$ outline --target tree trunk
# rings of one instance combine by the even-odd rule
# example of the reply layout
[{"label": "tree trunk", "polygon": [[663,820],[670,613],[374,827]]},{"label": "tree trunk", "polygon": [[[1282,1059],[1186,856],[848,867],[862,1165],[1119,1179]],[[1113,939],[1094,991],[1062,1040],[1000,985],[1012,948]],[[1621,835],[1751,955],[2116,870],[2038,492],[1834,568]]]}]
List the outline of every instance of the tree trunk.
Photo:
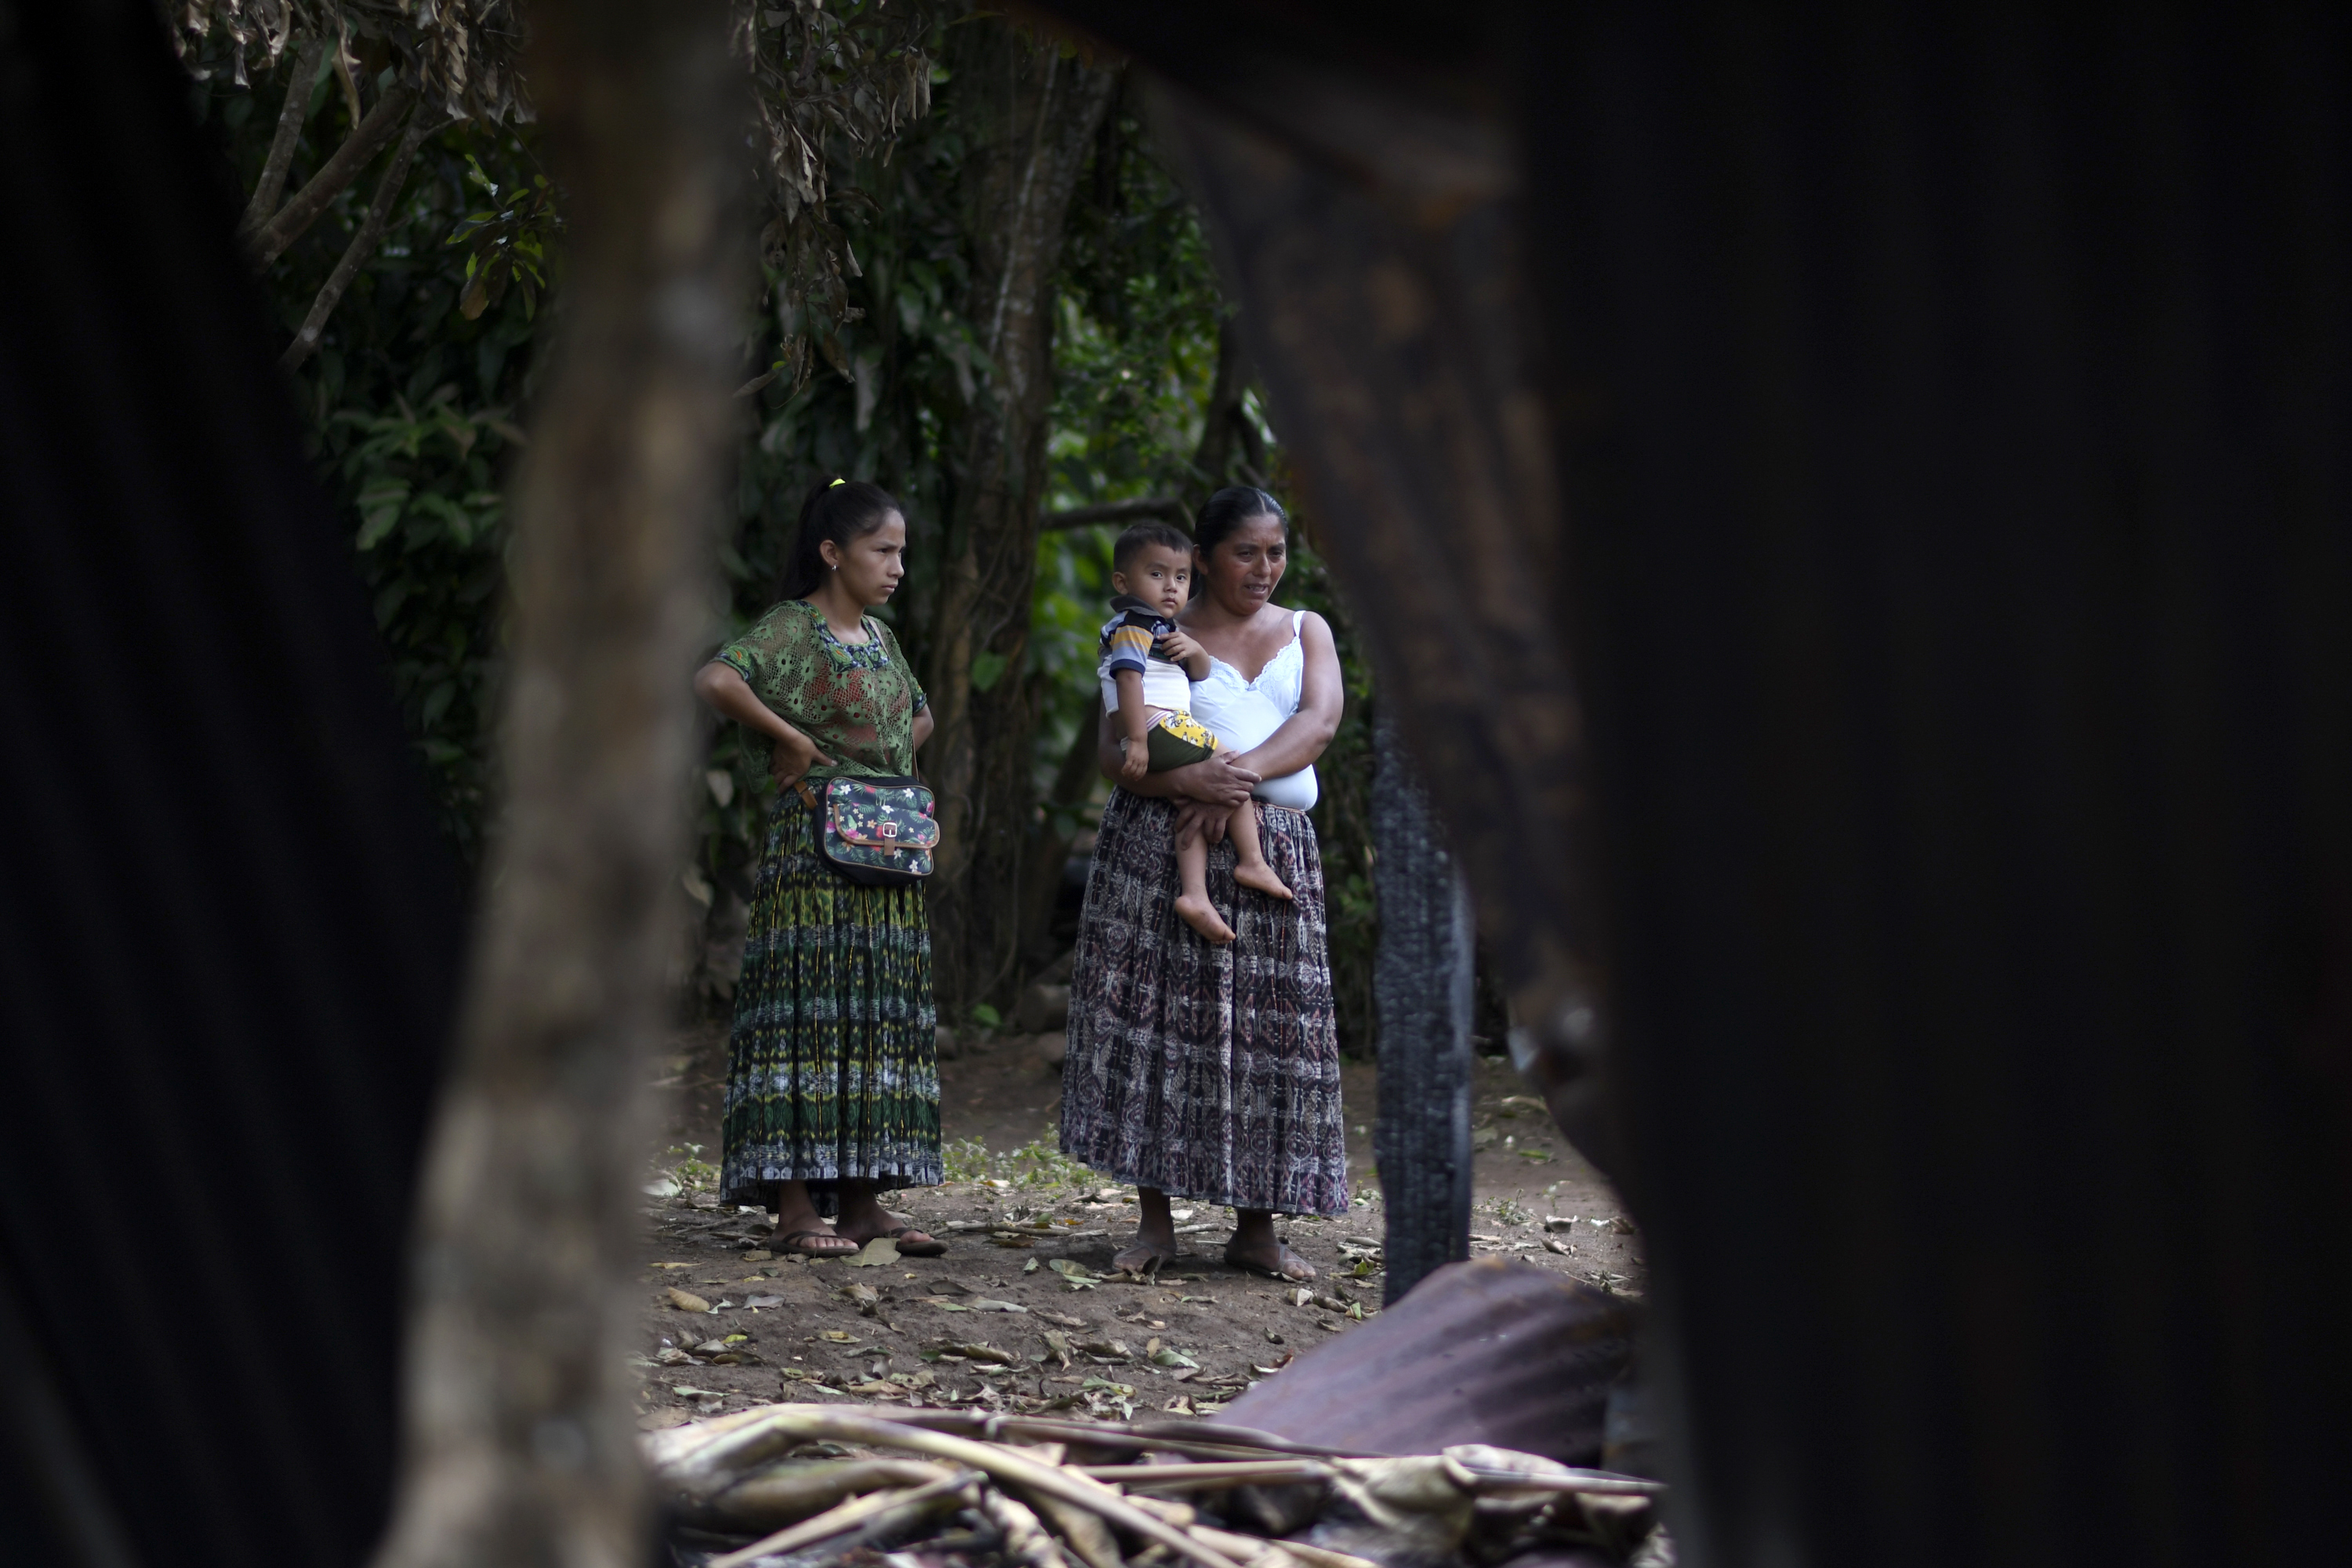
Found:
[{"label": "tree trunk", "polygon": [[726,58],[728,8],[720,0],[680,0],[660,6],[580,0],[533,9],[533,93],[571,202],[572,289],[562,365],[534,433],[517,502],[513,670],[502,745],[511,820],[488,879],[455,1063],[431,1143],[414,1263],[401,1496],[383,1568],[522,1563],[631,1568],[647,1559],[646,1492],[635,1451],[625,1342],[646,1044],[659,1023],[671,885],[682,852],[693,725],[687,676],[705,624],[722,480],[737,426],[728,395],[747,249],[735,227],[730,174],[740,161],[740,76]]},{"label": "tree trunk", "polygon": [[[1208,399],[1203,410],[1202,428],[1181,498],[1194,515],[1211,494],[1229,483],[1244,426],[1243,398],[1253,378],[1253,370],[1237,321],[1229,317],[1219,324],[1217,362]],[[1190,516],[1182,524],[1190,532]]]},{"label": "tree trunk", "polygon": [[1470,1026],[1475,989],[1475,930],[1467,886],[1391,721],[1384,714],[1375,720],[1372,801],[1376,890],[1381,921],[1375,973],[1379,1030],[1379,1099],[1374,1149],[1386,1218],[1386,1302],[1393,1304],[1433,1269],[1467,1258],[1472,1188]]},{"label": "tree trunk", "polygon": [[940,727],[926,761],[941,805],[942,839],[931,888],[936,983],[943,1011],[952,1016],[1005,984],[1018,958],[1024,873],[1035,804],[1029,756],[1037,708],[1024,668],[1051,397],[1052,297],[1072,192],[1118,78],[991,18],[961,26],[951,67],[969,153],[961,216],[973,262],[970,307],[992,368],[955,445],[961,450],[928,687]]},{"label": "tree trunk", "polygon": [[[1229,318],[1220,325],[1218,358],[1203,415],[1202,430],[1180,495],[1083,508],[1042,519],[1041,528],[1079,527],[1079,518],[1094,522],[1127,522],[1151,516],[1171,521],[1189,533],[1199,509],[1214,490],[1227,483],[1247,426],[1241,403],[1254,375],[1236,322]],[[1073,840],[1055,807],[1071,807],[1085,800],[1097,776],[1096,749],[1101,708],[1091,701],[1057,773],[1044,811],[1030,830],[1030,846],[1018,895],[1020,941],[1016,958],[1024,964],[1045,957],[1062,874]]]}]

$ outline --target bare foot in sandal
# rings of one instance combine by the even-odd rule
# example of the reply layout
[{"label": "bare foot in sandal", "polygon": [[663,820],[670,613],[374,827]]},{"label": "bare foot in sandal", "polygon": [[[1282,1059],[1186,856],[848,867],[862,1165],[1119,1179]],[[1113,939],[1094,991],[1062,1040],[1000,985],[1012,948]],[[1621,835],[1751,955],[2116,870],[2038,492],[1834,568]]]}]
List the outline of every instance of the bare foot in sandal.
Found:
[{"label": "bare foot in sandal", "polygon": [[1223,1255],[1227,1265],[1298,1284],[1316,1279],[1316,1270],[1275,1236],[1270,1211],[1236,1210],[1237,1226]]},{"label": "bare foot in sandal", "polygon": [[792,1181],[778,1184],[778,1219],[769,1247],[779,1254],[794,1254],[814,1259],[852,1256],[860,1250],[863,1243],[839,1234],[819,1215],[803,1181]]},{"label": "bare foot in sandal", "polygon": [[1140,1215],[1137,1244],[1115,1255],[1112,1260],[1115,1270],[1138,1275],[1150,1274],[1174,1261],[1178,1254],[1168,1195],[1158,1189],[1138,1187]]},{"label": "bare foot in sandal", "polygon": [[862,1244],[824,1226],[821,1221],[818,1226],[786,1230],[781,1225],[770,1239],[770,1249],[780,1255],[797,1255],[815,1259],[854,1256],[862,1250]]},{"label": "bare foot in sandal", "polygon": [[903,1256],[923,1258],[944,1256],[947,1245],[888,1212],[878,1201],[876,1185],[870,1181],[845,1180],[841,1184],[841,1216],[836,1225],[839,1234],[861,1245],[882,1236],[890,1238]]}]

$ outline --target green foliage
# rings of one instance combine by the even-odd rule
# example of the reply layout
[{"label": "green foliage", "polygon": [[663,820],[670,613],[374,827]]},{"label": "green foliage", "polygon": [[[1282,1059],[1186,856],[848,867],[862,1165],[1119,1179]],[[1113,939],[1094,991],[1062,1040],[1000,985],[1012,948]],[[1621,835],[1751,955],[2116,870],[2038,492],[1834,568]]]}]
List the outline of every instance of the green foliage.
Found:
[{"label": "green foliage", "polygon": [[1090,1191],[1101,1185],[1102,1179],[1097,1173],[1059,1152],[1057,1130],[1048,1125],[1037,1139],[1002,1153],[992,1152],[982,1140],[967,1138],[943,1147],[944,1173],[948,1182],[988,1182],[1021,1190],[1034,1195],[1050,1195],[1071,1188]]},{"label": "green foliage", "polygon": [[[353,542],[356,563],[384,638],[397,696],[419,752],[444,833],[469,866],[478,859],[492,789],[489,739],[499,671],[507,520],[503,496],[522,436],[515,412],[530,399],[540,292],[552,279],[553,202],[529,131],[457,126],[424,143],[382,245],[353,283],[293,388],[322,478]],[[362,217],[371,181],[348,189],[263,278],[269,315],[289,339]],[[264,158],[286,85],[284,74],[249,92],[219,73],[194,87],[193,99],[240,191],[250,188]],[[348,107],[327,77],[307,85],[311,110],[288,184],[298,189],[349,132]],[[488,256],[503,279],[495,294],[485,285],[470,315],[464,296]]]},{"label": "green foliage", "polygon": [[468,180],[486,193],[494,205],[488,209],[470,213],[455,228],[446,244],[467,248],[466,285],[459,297],[459,313],[469,321],[478,319],[486,308],[500,303],[509,284],[517,287],[525,321],[535,321],[537,298],[547,289],[554,251],[553,242],[562,226],[548,176],[534,169],[523,184],[502,185],[468,153]]},{"label": "green foliage", "polygon": [[[489,742],[503,663],[505,502],[562,268],[561,194],[539,162],[535,127],[447,128],[424,143],[381,248],[363,267],[293,390],[384,639],[397,693],[446,836],[469,866],[478,863],[496,798]],[[909,523],[908,580],[887,612],[918,670],[929,668],[960,458],[951,437],[984,372],[957,206],[968,152],[951,81],[927,65],[920,96],[909,76],[896,105],[868,106],[868,133],[835,148],[825,174],[830,213],[767,237],[766,289],[745,350],[746,378],[765,365],[780,373],[748,403],[753,416],[737,477],[734,526],[719,550],[729,596],[710,632],[712,647],[768,608],[804,492],[823,476],[870,478],[902,499]],[[1073,212],[1055,300],[1056,372],[1046,510],[1159,495],[1198,497],[1224,478],[1193,467],[1217,365],[1223,301],[1195,211],[1152,152],[1139,119],[1122,107],[1104,128]],[[1065,837],[1089,824],[1106,790],[1090,777],[1085,799],[1050,798],[1062,759],[1095,713],[1094,639],[1108,594],[1110,528],[1048,531],[1039,544],[1028,646],[1017,662],[992,654],[973,673],[977,687],[1022,681],[1039,715],[1030,759],[1042,827]],[[1348,674],[1350,712],[1322,767],[1325,798],[1316,814],[1328,883],[1343,1042],[1369,1045],[1371,918],[1363,707],[1370,683],[1353,633],[1313,552],[1300,550],[1283,596],[1332,619]],[[698,791],[697,866],[710,881],[747,897],[774,790],[732,725],[715,725]],[[195,51],[193,103],[226,162],[224,184],[251,190],[274,128],[287,72],[240,87],[215,38]],[[264,280],[270,316],[289,338],[357,226],[373,181],[360,180],[272,267]],[[350,130],[350,100],[329,71],[302,85],[309,114],[287,188],[299,189]],[[898,69],[939,55],[937,32],[917,47],[892,6],[888,47]],[[803,239],[856,258],[812,285]],[[1255,462],[1274,438],[1254,397],[1244,400]],[[832,28],[822,8],[795,1],[790,30]],[[792,171],[763,171],[773,201]],[[824,92],[848,81],[832,59]],[[936,108],[909,119],[936,82]]]}]

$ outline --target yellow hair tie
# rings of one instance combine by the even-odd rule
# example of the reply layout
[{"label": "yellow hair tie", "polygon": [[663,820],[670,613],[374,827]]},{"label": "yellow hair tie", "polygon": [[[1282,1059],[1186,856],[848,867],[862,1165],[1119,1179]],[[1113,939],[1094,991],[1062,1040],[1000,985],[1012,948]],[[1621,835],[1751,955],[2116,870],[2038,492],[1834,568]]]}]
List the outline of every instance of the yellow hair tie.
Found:
[{"label": "yellow hair tie", "polygon": [[837,478],[833,480],[828,488],[832,488],[841,486],[846,482],[845,478]]}]

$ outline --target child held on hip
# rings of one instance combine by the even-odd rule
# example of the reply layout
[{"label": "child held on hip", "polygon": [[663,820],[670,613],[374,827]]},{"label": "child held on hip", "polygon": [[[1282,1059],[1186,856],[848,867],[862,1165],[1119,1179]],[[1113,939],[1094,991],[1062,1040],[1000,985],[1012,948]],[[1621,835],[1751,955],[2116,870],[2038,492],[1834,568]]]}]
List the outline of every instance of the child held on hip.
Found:
[{"label": "child held on hip", "polygon": [[[1191,541],[1168,524],[1146,521],[1124,531],[1114,548],[1112,618],[1102,627],[1099,675],[1105,703],[1115,712],[1122,755],[1121,774],[1129,782],[1205,759],[1220,749],[1215,736],[1191,716],[1191,684],[1208,676],[1211,656],[1175,622],[1189,596],[1193,564]],[[1181,889],[1174,909],[1192,928],[1213,943],[1229,943],[1235,936],[1206,896],[1206,842],[1196,829],[1181,837],[1176,850]],[[1236,884],[1286,900],[1294,896],[1264,858],[1254,804],[1246,800],[1233,810],[1226,826],[1235,848]]]}]

